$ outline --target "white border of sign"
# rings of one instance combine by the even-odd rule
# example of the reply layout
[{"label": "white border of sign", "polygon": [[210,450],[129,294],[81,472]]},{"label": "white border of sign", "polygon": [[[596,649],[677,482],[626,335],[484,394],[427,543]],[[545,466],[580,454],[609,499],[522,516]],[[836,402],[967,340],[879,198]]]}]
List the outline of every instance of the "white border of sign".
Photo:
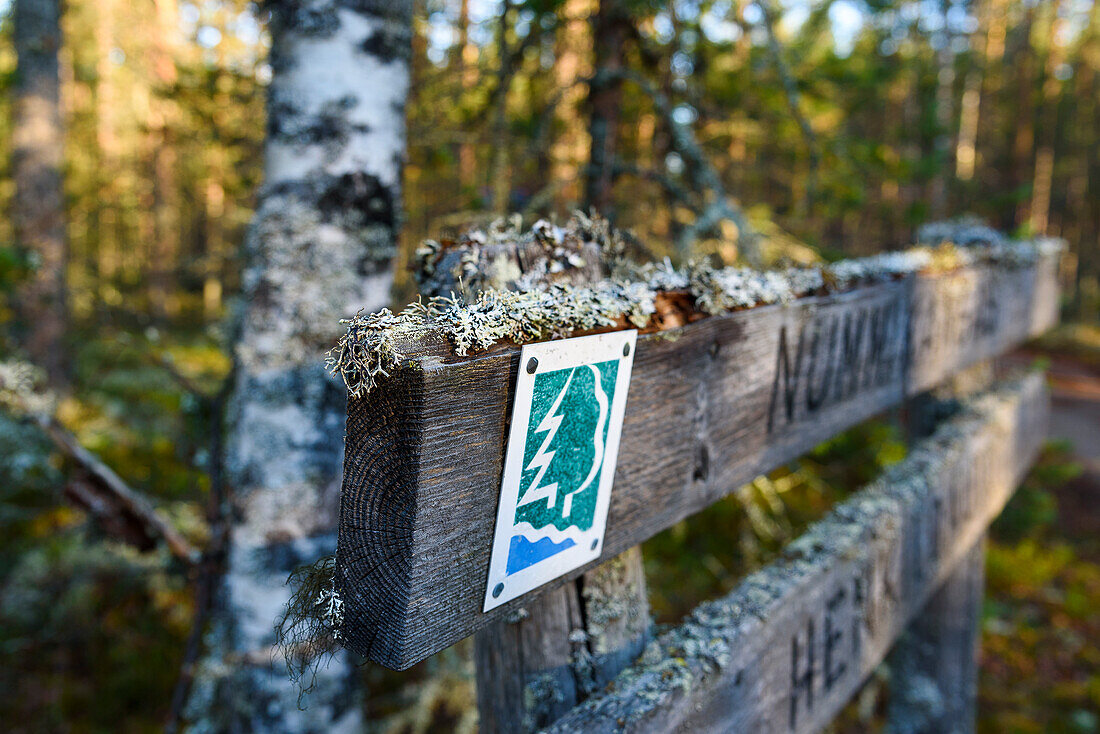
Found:
[{"label": "white border of sign", "polygon": [[[521,351],[516,387],[483,610],[487,612],[601,556],[605,528],[637,338],[636,329],[524,345]],[[527,426],[529,422],[535,377],[541,373],[612,360],[619,360],[615,391],[610,410],[608,431],[593,524],[582,536],[580,543],[507,577],[506,568],[521,478]],[[528,373],[527,366],[532,358],[538,360],[535,373]]]}]

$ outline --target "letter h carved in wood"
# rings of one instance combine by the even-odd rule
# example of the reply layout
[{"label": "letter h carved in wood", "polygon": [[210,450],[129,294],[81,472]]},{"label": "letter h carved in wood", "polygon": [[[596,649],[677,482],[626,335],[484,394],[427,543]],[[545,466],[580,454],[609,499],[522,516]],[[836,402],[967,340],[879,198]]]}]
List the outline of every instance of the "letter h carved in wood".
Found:
[{"label": "letter h carved in wood", "polygon": [[800,700],[804,701],[807,714],[813,711],[814,680],[814,650],[815,646],[814,637],[814,622],[811,618],[807,623],[807,630],[805,650],[805,662],[803,667],[803,650],[797,634],[791,639],[791,665],[789,722],[791,731],[796,730]]}]

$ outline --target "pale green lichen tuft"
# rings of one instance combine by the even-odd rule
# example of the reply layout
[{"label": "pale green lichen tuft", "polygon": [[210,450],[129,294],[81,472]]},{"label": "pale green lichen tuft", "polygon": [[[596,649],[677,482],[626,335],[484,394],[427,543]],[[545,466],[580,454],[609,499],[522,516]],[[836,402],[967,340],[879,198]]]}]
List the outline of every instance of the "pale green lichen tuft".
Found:
[{"label": "pale green lichen tuft", "polygon": [[419,335],[434,333],[447,338],[459,356],[504,342],[521,343],[566,336],[571,333],[619,326],[622,319],[638,328],[644,327],[654,312],[656,292],[645,284],[603,281],[592,286],[551,285],[524,291],[483,290],[473,302],[456,295],[415,302],[397,314],[386,310],[370,315],[358,314],[347,323],[348,330],[328,356],[327,363],[333,374],[341,376],[351,395],[357,397],[368,392],[406,358],[401,345]]},{"label": "pale green lichen tuft", "polygon": [[748,268],[735,268],[731,267],[716,269],[704,263],[689,265],[689,288],[698,308],[706,314],[715,315],[734,310],[778,303],[786,303],[820,289],[824,284],[819,269],[793,269],[785,272],[773,271],[759,271]]},{"label": "pale green lichen tuft", "polygon": [[[342,378],[352,397],[361,397],[398,366],[418,355],[402,351],[432,336],[448,342],[459,357],[500,344],[520,344],[598,330],[619,328],[660,329],[662,322],[654,320],[662,296],[688,298],[695,318],[763,305],[789,303],[801,297],[850,289],[861,284],[888,281],[921,272],[941,272],[985,262],[1021,268],[1065,249],[1061,240],[1009,241],[968,223],[930,228],[924,234],[926,245],[827,265],[763,271],[737,267],[718,268],[701,261],[677,269],[668,260],[639,266],[627,257],[631,241],[598,217],[575,216],[564,229],[539,221],[530,232],[521,233],[515,221],[472,231],[448,246],[430,240],[419,250],[420,268],[428,279],[435,278],[446,253],[460,257],[460,268],[451,274],[462,283],[461,292],[414,302],[397,314],[387,310],[346,320],[347,331],[327,356],[328,369]],[[526,246],[536,241],[548,254],[540,266],[518,277],[504,276],[509,288],[491,287],[473,291],[468,284],[488,282],[478,267],[480,250],[490,246],[501,248],[510,241]],[[602,267],[611,277],[584,286],[545,278],[561,261],[569,268],[570,258],[594,242],[604,249]],[[962,244],[955,246],[941,237],[954,235]],[[499,283],[499,273],[488,278]]]},{"label": "pale green lichen tuft", "polygon": [[319,671],[343,645],[344,604],[336,582],[336,560],[334,556],[325,556],[313,564],[296,569],[287,580],[293,591],[282,616],[275,626],[276,645],[283,655],[290,678],[299,685],[300,698],[312,690]]},{"label": "pale green lichen tuft", "polygon": [[428,329],[428,310],[421,301],[415,301],[396,314],[387,309],[371,314],[358,313],[351,319],[340,322],[347,325],[347,329],[338,342],[326,355],[326,365],[333,374],[341,377],[352,397],[364,394],[374,388],[378,379],[389,374],[389,370],[397,366],[405,356],[400,349],[400,345]]}]

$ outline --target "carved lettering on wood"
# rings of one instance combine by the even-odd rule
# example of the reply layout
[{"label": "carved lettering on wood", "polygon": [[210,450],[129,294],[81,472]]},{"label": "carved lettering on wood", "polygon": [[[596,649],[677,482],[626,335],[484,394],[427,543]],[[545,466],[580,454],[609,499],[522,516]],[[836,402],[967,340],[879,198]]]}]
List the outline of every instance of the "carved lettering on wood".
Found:
[{"label": "carved lettering on wood", "polygon": [[825,595],[823,604],[812,612],[801,627],[791,638],[790,675],[788,722],[791,731],[797,731],[802,718],[812,716],[815,709],[815,702],[832,693],[849,674],[858,672],[866,607],[869,600],[865,590],[865,580],[873,568],[869,563],[861,572],[840,583]]},{"label": "carved lettering on wood", "polygon": [[908,302],[902,293],[882,303],[863,308],[831,308],[811,315],[793,335],[786,322],[780,326],[768,413],[767,430],[769,435],[813,419],[823,408],[851,399],[863,391],[884,386],[892,380],[900,380],[907,356]]}]

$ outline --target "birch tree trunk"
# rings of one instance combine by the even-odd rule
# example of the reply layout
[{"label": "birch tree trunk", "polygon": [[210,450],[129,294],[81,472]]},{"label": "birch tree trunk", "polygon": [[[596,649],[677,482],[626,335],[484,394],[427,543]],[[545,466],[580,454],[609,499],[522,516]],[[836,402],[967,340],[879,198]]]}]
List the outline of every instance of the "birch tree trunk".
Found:
[{"label": "birch tree trunk", "polygon": [[34,274],[19,295],[20,313],[27,330],[24,342],[30,357],[46,371],[53,386],[64,387],[67,382],[67,362],[63,345],[67,310],[65,269],[69,258],[65,232],[61,168],[64,146],[60,110],[60,88],[58,54],[61,40],[60,25],[60,4],[58,0],[16,0],[13,7],[14,38],[17,60],[14,106],[12,163],[15,188],[12,217],[17,245],[31,257],[35,267]]},{"label": "birch tree trunk", "polygon": [[229,410],[228,475],[234,490],[225,575],[207,639],[208,654],[197,676],[187,713],[195,731],[356,732],[363,726],[357,672],[343,653],[319,672],[305,712],[297,708],[298,690],[272,652],[273,626],[290,594],[284,583],[292,570],[334,550],[345,412],[344,390],[325,374],[322,354],[342,329],[338,321],[360,309],[375,310],[389,303],[396,233],[401,211],[400,176],[405,149],[404,110],[410,75],[411,0],[287,0],[270,3],[272,46],[264,184],[245,246],[248,261],[243,276],[244,303],[236,356],[236,383]]}]

